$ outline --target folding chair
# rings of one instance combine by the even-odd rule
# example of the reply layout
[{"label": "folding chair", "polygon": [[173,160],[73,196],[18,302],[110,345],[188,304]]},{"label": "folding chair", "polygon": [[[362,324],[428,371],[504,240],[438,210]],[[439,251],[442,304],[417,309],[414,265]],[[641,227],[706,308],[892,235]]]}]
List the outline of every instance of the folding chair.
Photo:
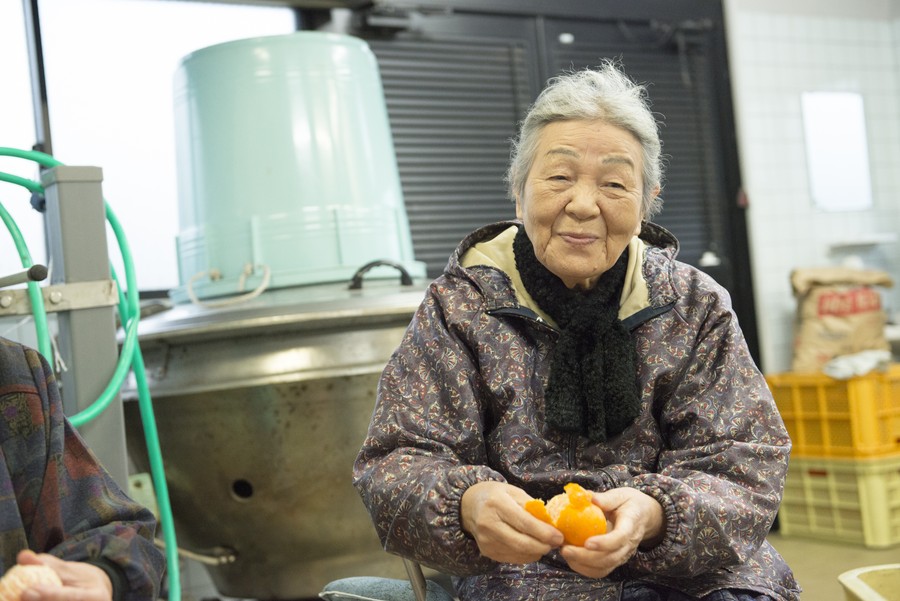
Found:
[{"label": "folding chair", "polygon": [[419,564],[403,557],[403,563],[409,578],[416,601],[426,601],[427,590],[427,586],[424,574]]}]

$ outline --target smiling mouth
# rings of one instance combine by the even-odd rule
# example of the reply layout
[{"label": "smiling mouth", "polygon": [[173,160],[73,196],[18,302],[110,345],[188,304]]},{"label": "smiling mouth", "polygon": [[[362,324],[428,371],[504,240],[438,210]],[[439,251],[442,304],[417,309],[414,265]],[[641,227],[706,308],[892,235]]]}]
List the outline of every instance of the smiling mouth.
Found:
[{"label": "smiling mouth", "polygon": [[594,242],[599,239],[596,235],[573,233],[562,233],[558,235],[570,244],[583,245],[589,244]]}]

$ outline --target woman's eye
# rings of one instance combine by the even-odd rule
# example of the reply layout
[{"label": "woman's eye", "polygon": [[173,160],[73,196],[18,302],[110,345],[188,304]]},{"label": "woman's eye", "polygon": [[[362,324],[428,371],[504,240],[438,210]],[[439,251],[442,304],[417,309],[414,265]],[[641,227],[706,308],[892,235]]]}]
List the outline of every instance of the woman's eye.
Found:
[{"label": "woman's eye", "polygon": [[618,189],[622,189],[623,190],[625,189],[625,185],[619,182],[611,181],[606,183],[606,186]]}]

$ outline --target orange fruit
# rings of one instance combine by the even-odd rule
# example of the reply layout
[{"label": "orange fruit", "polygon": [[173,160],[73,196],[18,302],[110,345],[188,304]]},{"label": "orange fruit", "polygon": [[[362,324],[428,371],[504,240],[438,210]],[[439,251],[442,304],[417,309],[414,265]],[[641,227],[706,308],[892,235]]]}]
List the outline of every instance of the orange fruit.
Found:
[{"label": "orange fruit", "polygon": [[0,601],[19,601],[22,592],[31,586],[45,583],[62,585],[62,581],[55,571],[46,565],[26,565],[16,564],[7,571],[0,580]]},{"label": "orange fruit", "polygon": [[576,483],[569,483],[564,486],[564,492],[554,496],[545,504],[541,499],[532,499],[525,503],[525,509],[533,516],[559,529],[564,534],[565,543],[583,547],[585,541],[592,536],[607,533],[607,521],[602,510],[592,502],[592,494]]}]

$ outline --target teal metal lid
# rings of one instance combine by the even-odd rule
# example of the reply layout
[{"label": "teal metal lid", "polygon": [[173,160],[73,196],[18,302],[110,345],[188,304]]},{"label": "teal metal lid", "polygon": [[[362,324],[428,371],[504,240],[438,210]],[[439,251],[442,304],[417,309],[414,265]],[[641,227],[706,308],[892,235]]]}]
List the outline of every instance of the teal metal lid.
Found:
[{"label": "teal metal lid", "polygon": [[[297,33],[233,41],[198,50],[183,58],[175,77],[176,148],[179,202],[179,233],[177,239],[179,286],[169,294],[175,302],[247,294],[273,288],[349,280],[361,266],[378,259],[398,263],[416,278],[425,276],[425,263],[415,261],[381,81],[375,57],[364,40],[345,35],[320,32]],[[396,270],[378,268],[369,277],[396,278]]]}]

